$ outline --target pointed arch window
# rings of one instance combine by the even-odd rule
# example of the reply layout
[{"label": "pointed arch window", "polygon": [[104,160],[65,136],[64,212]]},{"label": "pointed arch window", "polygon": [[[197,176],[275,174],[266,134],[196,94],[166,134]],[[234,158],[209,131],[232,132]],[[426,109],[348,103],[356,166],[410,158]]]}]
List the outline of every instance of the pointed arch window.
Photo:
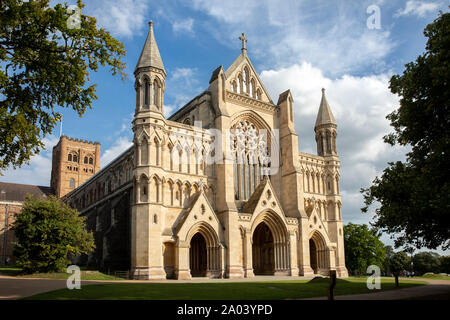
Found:
[{"label": "pointed arch window", "polygon": [[144,108],[148,108],[150,104],[150,81],[147,79],[145,79],[144,88]]},{"label": "pointed arch window", "polygon": [[250,93],[250,89],[249,72],[247,67],[245,67],[243,73],[243,91],[246,93]]},{"label": "pointed arch window", "polygon": [[330,135],[328,131],[326,134],[326,149],[327,153],[331,153],[330,137]]},{"label": "pointed arch window", "polygon": [[264,134],[259,132],[254,124],[245,120],[233,125],[231,132],[231,146],[234,157],[234,170],[235,200],[248,200],[261,181],[268,172],[270,164],[266,138]]}]

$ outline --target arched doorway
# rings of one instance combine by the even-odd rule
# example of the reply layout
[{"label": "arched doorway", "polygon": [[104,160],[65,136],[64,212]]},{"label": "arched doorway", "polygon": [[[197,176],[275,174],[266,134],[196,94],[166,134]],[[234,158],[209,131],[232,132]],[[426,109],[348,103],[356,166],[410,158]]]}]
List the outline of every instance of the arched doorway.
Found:
[{"label": "arched doorway", "polygon": [[204,237],[203,237],[201,233],[196,233],[192,238],[190,244],[189,256],[190,260],[190,268],[192,277],[205,277],[207,272],[207,252],[206,241]]},{"label": "arched doorway", "polygon": [[274,255],[274,239],[271,231],[266,224],[263,222],[258,225],[253,234],[253,243],[252,247],[253,261],[253,270],[255,275],[273,275],[275,270]]},{"label": "arched doorway", "polygon": [[314,274],[317,274],[318,272],[318,265],[317,252],[317,248],[313,239],[310,239],[309,242],[310,260],[310,265],[314,272]]},{"label": "arched doorway", "polygon": [[330,262],[330,251],[326,244],[326,242],[322,235],[318,231],[314,231],[309,240],[310,256],[310,265],[313,270],[315,274],[327,275],[329,270]]}]

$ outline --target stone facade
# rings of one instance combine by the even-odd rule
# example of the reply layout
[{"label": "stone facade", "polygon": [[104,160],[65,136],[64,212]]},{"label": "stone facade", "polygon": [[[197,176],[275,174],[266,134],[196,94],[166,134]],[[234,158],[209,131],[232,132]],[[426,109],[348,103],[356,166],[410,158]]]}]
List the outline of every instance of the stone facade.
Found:
[{"label": "stone facade", "polygon": [[298,275],[328,274],[329,270],[336,270],[339,277],[347,277],[344,257],[343,228],[339,187],[339,174],[340,164],[336,146],[337,126],[323,91],[315,127],[318,156],[298,151],[298,137],[294,127],[294,101],[289,90],[281,94],[276,105],[271,99],[247,55],[244,35],[242,52],[228,69],[220,67],[213,72],[208,89],[195,98],[168,119],[164,115],[164,97],[166,73],[156,42],[151,22],[149,33],[135,71],[136,102],[133,123],[134,142],[132,147],[82,185],[66,195],[64,199],[87,217],[88,228],[95,232],[96,252],[87,258],[81,257],[79,262],[119,270],[130,269],[134,279],[189,279],[193,276],[240,278],[263,274],[299,276]]}]

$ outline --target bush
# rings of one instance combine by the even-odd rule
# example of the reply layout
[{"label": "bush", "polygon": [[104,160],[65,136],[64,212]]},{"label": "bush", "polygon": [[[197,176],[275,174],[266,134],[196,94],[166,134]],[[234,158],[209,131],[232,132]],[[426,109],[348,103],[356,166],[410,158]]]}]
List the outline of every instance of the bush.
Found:
[{"label": "bush", "polygon": [[73,255],[90,253],[94,248],[94,241],[92,233],[87,231],[84,227],[85,217],[80,217],[78,211],[71,208],[60,200],[52,196],[47,200],[34,198],[30,196],[27,198],[21,213],[17,216],[13,228],[15,232],[17,240],[13,253],[16,258],[16,265],[23,268],[24,273],[47,272],[62,272],[70,262],[69,258]]}]

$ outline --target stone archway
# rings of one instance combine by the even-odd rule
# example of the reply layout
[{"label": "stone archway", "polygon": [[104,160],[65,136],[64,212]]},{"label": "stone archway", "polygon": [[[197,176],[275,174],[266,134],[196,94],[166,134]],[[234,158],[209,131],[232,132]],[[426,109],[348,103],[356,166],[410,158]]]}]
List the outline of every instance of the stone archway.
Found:
[{"label": "stone archway", "polygon": [[[251,253],[252,257],[244,256],[245,260],[249,262],[246,268],[253,268],[253,273],[258,274],[289,275],[290,273],[289,237],[285,223],[279,215],[271,210],[260,213],[252,225],[252,238],[247,237],[248,244],[246,246],[252,248]],[[262,254],[266,256],[265,268],[261,264]],[[265,230],[266,236],[266,240],[261,240],[262,230]],[[263,253],[260,248],[259,248],[263,243]],[[252,244],[250,244],[250,239],[252,240]],[[246,254],[249,255],[250,251]]]},{"label": "stone archway", "polygon": [[207,252],[206,241],[204,237],[203,237],[201,233],[196,233],[192,238],[190,244],[189,256],[191,276],[194,277],[205,277],[207,273]]},{"label": "stone archway", "polygon": [[252,240],[253,267],[253,271],[255,275],[273,275],[275,270],[274,257],[274,241],[272,233],[267,225],[262,221],[257,227],[254,232]]},{"label": "stone archway", "polygon": [[323,236],[316,230],[311,236],[309,241],[310,257],[310,265],[313,270],[315,274],[327,275],[330,267],[330,251]]}]

